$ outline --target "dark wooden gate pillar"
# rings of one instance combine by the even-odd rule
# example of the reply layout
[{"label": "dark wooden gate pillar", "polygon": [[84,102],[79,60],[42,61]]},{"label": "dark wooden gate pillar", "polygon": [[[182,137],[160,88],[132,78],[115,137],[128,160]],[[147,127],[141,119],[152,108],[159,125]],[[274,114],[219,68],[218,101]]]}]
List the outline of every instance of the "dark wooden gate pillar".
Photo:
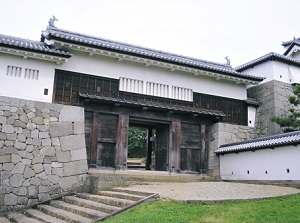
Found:
[{"label": "dark wooden gate pillar", "polygon": [[119,116],[118,127],[117,135],[116,152],[116,158],[115,162],[116,166],[116,169],[122,170],[127,169],[127,163],[128,143],[128,134],[129,120],[129,116],[121,115]]},{"label": "dark wooden gate pillar", "polygon": [[172,131],[171,137],[172,143],[171,141],[171,146],[170,150],[171,152],[170,156],[171,164],[170,168],[173,170],[178,171],[180,171],[180,146],[181,128],[181,122],[179,121],[172,121],[171,127]]}]

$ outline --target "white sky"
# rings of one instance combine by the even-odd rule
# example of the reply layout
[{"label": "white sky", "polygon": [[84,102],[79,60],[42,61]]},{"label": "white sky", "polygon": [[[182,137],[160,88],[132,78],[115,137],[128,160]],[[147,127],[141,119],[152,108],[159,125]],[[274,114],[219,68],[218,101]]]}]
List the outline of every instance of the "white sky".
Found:
[{"label": "white sky", "polygon": [[0,33],[13,36],[35,40],[39,40],[41,31],[46,29],[49,20],[54,14],[59,21],[54,24],[60,28],[105,38],[188,56],[221,63],[225,63],[224,56],[229,56],[232,66],[236,67],[270,52],[284,53],[284,50],[280,43],[300,36],[300,0],[294,0],[50,0],[46,1],[36,0],[0,0]]}]

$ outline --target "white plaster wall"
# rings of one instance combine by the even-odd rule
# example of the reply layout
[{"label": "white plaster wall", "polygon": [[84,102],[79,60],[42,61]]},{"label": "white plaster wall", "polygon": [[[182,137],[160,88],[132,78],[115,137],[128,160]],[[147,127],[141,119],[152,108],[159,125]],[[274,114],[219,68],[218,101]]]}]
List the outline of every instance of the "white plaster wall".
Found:
[{"label": "white plaster wall", "polygon": [[251,127],[255,127],[256,110],[256,108],[252,106],[248,106],[248,126]]},{"label": "white plaster wall", "polygon": [[163,84],[174,86],[192,89],[195,92],[208,94],[238,99],[247,99],[245,85],[240,84],[236,84],[233,82],[223,81],[201,76],[196,77],[189,73],[177,71],[172,72],[169,69],[152,66],[146,66],[142,63],[137,63],[123,60],[119,62],[116,59],[108,57],[94,55],[89,57],[87,53],[75,52],[71,52],[74,54],[68,63],[62,65],[61,69],[107,77],[119,79],[119,77],[129,78]]},{"label": "white plaster wall", "polygon": [[[219,156],[220,160],[220,165],[221,179],[224,180],[300,180],[300,164],[299,160],[300,154],[300,146],[292,146],[278,147],[274,149],[269,149],[257,150],[254,152],[250,151],[244,152],[225,154]],[[289,173],[287,171],[289,168]]]},{"label": "white plaster wall", "polygon": [[[56,64],[52,62],[45,61],[33,59],[23,59],[22,57],[13,55],[5,54],[0,53],[0,95],[3,96],[15,97],[23,99],[33,100],[47,102],[51,102],[52,100],[53,89],[54,77],[54,71]],[[6,75],[8,65],[13,66],[22,67],[21,77],[14,77]],[[28,79],[24,78],[24,74],[25,68],[39,70],[39,79],[37,80]],[[44,95],[44,90],[46,87],[48,90],[48,95]]]},{"label": "white plaster wall", "polygon": [[257,76],[263,76],[267,78],[259,84],[265,83],[272,80],[276,80],[287,83],[300,83],[300,68],[277,61],[268,61],[261,64],[257,65],[252,68],[249,68],[242,72],[249,74]]}]

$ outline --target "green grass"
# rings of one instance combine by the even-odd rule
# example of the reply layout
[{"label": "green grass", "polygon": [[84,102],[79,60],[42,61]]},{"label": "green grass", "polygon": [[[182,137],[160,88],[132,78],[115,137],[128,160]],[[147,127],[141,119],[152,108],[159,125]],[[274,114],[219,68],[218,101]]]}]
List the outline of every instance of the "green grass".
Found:
[{"label": "green grass", "polygon": [[103,222],[108,223],[186,223],[300,223],[300,194],[284,197],[272,198],[263,200],[249,201],[225,202],[221,204],[205,203],[188,203],[170,200],[155,200],[137,207],[122,214],[109,218]]}]

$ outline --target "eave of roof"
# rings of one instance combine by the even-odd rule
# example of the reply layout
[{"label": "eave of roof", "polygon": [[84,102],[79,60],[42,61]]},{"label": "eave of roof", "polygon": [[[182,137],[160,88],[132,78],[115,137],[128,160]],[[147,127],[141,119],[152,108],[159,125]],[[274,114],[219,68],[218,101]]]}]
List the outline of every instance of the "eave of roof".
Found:
[{"label": "eave of roof", "polygon": [[235,70],[241,72],[249,68],[251,68],[257,65],[265,62],[271,60],[276,60],[285,63],[290,64],[295,66],[300,67],[300,61],[277,53],[272,52],[249,62],[240,66],[235,68]]},{"label": "eave of roof", "polygon": [[215,72],[226,75],[230,77],[235,77],[252,81],[259,82],[265,78],[245,74],[238,72],[228,65],[211,62],[170,53],[156,50],[133,45],[119,42],[96,37],[78,33],[65,30],[54,27],[48,27],[46,32],[43,33],[43,38],[61,41],[67,43],[76,44],[93,48],[100,49],[108,50],[108,51],[120,53],[158,61],[189,67],[194,69],[198,69]]},{"label": "eave of roof", "polygon": [[162,110],[167,111],[174,111],[182,113],[187,113],[194,114],[202,116],[208,116],[223,117],[227,116],[221,111],[209,110],[197,108],[188,107],[184,106],[178,106],[166,104],[158,103],[143,101],[135,101],[122,99],[107,97],[92,94],[83,93],[79,93],[79,97],[98,101],[104,101],[112,103],[116,103],[121,105],[125,105],[136,106],[142,108],[150,108]]},{"label": "eave of roof", "polygon": [[253,151],[261,149],[273,148],[288,145],[295,145],[300,144],[300,131],[296,131],[296,132],[287,133],[270,136],[251,140],[249,140],[242,142],[223,145],[220,146],[215,152],[215,153],[219,155],[229,153],[234,153],[246,151]]},{"label": "eave of roof", "polygon": [[54,47],[49,46],[46,44],[42,42],[35,41],[24,39],[14,37],[0,34],[0,48],[7,48],[17,50],[27,51],[29,52],[42,54],[49,55],[66,58],[70,58],[71,54],[70,53],[63,50],[57,49]]}]

